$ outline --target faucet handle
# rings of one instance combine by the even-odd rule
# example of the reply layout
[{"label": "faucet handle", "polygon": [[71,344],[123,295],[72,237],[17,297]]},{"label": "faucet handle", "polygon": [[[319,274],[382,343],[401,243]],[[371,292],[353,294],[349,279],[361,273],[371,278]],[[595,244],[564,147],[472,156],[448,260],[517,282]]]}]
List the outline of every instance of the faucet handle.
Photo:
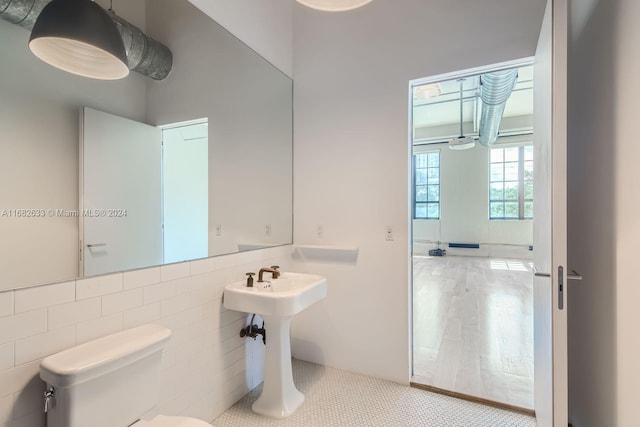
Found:
[{"label": "faucet handle", "polygon": [[246,274],[247,278],[247,282],[246,286],[249,287],[253,287],[253,276],[256,274],[253,272],[247,272]]},{"label": "faucet handle", "polygon": [[274,271],[272,274],[272,278],[275,279],[279,278],[281,273],[278,269],[279,269],[279,266],[275,265],[271,266],[271,270],[272,268]]}]

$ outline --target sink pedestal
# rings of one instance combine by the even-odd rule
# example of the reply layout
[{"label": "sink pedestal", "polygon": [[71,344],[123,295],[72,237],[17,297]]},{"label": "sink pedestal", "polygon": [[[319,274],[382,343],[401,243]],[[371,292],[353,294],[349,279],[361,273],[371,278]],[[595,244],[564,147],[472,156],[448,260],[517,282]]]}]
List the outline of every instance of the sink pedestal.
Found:
[{"label": "sink pedestal", "polygon": [[262,316],[267,334],[265,350],[265,375],[262,393],[252,406],[253,411],[259,414],[275,418],[282,418],[290,416],[304,402],[304,396],[294,385],[292,373],[290,335],[290,328],[292,317],[268,316]]},{"label": "sink pedestal", "polygon": [[246,287],[246,280],[235,282],[225,286],[224,297],[224,307],[249,314],[254,313],[261,316],[265,322],[266,336],[264,382],[261,395],[252,406],[253,411],[259,414],[275,418],[285,418],[292,414],[304,402],[304,395],[297,390],[293,382],[291,359],[290,326],[294,316],[327,296],[327,279],[322,276],[309,274],[284,272],[276,279],[251,287]]}]

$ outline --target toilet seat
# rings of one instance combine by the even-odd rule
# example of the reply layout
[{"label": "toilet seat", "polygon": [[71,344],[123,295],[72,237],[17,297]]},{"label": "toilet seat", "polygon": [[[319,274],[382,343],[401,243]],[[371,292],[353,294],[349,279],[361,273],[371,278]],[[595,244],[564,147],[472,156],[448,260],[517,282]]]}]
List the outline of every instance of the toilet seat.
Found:
[{"label": "toilet seat", "polygon": [[211,427],[210,424],[198,419],[186,417],[174,417],[159,415],[150,420],[141,420],[131,425],[131,427]]}]

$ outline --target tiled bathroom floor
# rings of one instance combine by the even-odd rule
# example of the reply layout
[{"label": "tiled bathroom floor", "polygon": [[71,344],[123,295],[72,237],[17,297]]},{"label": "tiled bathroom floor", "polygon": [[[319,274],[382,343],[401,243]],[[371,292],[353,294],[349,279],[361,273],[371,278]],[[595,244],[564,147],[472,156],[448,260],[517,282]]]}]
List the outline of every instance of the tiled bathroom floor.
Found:
[{"label": "tiled bathroom floor", "polygon": [[214,421],[212,426],[262,426],[331,427],[335,426],[356,427],[399,427],[403,426],[438,427],[504,427],[509,426],[536,427],[536,422],[533,417],[494,408],[412,388],[391,382],[306,362],[294,360],[293,365],[294,380],[299,390],[305,394],[305,402],[291,417],[280,420],[269,419],[255,414],[251,411],[251,405],[259,395],[262,386],[255,389]]}]

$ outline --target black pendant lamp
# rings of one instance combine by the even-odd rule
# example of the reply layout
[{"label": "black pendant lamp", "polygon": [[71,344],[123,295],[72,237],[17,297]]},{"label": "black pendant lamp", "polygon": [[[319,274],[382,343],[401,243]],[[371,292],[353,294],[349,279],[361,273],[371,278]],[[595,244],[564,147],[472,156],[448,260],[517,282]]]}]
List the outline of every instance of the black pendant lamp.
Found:
[{"label": "black pendant lamp", "polygon": [[32,30],[29,45],[30,50],[40,59],[53,66],[73,74],[96,79],[114,80],[126,77],[129,73],[123,40],[115,24],[107,11],[91,0],[52,0],[42,11],[38,17]]}]

